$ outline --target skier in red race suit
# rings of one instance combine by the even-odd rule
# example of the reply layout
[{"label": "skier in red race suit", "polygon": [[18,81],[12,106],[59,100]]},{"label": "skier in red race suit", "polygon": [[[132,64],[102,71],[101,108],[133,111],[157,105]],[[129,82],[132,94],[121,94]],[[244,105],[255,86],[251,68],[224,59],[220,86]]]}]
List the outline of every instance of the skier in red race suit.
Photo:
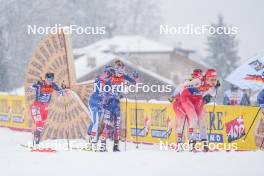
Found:
[{"label": "skier in red race suit", "polygon": [[195,69],[192,74],[192,75],[191,79],[186,80],[184,83],[179,85],[175,90],[172,96],[172,100],[173,109],[176,115],[176,130],[177,142],[179,143],[183,143],[184,141],[184,129],[187,123],[188,125],[190,122],[189,118],[186,117],[186,114],[180,100],[181,100],[181,96],[180,98],[181,92],[185,89],[183,88],[192,87],[196,87],[201,85],[201,80],[203,76],[202,70],[200,69]]},{"label": "skier in red race suit", "polygon": [[178,128],[177,132],[178,142],[181,143],[183,142],[182,136],[183,131],[182,130],[185,118],[189,127],[188,131],[188,135],[190,146],[190,150],[192,150],[195,144],[198,139],[195,133],[199,128],[200,138],[204,143],[204,150],[208,150],[207,134],[206,119],[204,108],[205,103],[211,102],[210,100],[216,93],[216,89],[219,85],[219,82],[217,80],[217,75],[215,69],[209,69],[203,78],[202,71],[195,72],[198,70],[193,73],[193,80],[184,84],[184,87],[176,99],[178,102],[174,104],[175,111],[178,121]]},{"label": "skier in red race suit", "polygon": [[32,118],[35,124],[34,135],[34,142],[35,144],[39,144],[44,125],[48,117],[48,107],[52,96],[52,92],[55,90],[62,96],[66,94],[66,91],[62,89],[59,85],[54,82],[54,74],[52,73],[46,73],[45,78],[45,80],[41,80],[34,84],[30,87],[30,91],[34,91],[35,93],[35,99],[31,105],[30,109]]}]

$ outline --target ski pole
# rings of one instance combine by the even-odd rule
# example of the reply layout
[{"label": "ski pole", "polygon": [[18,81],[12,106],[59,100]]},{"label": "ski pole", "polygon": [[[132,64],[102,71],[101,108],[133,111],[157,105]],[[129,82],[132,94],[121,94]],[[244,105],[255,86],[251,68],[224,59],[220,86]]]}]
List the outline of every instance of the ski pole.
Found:
[{"label": "ski pole", "polygon": [[33,129],[32,136],[33,134],[32,141],[32,145],[34,148],[35,144],[35,136],[34,131]]},{"label": "ski pole", "polygon": [[262,142],[260,148],[261,149],[263,145],[264,141],[264,137],[263,136]]},{"label": "ski pole", "polygon": [[136,148],[138,149],[139,148],[138,143],[138,115],[137,110],[138,112],[137,107],[137,98],[135,95],[135,113],[136,127]]},{"label": "ski pole", "polygon": [[183,141],[183,139],[185,127],[187,117],[185,113],[184,123],[183,124],[181,135],[181,141]]},{"label": "ski pole", "polygon": [[168,130],[167,130],[165,134],[164,133],[163,137],[167,137],[167,141],[169,139],[170,135],[167,134],[170,134],[172,130],[170,129]]},{"label": "ski pole", "polygon": [[126,109],[125,122],[125,150],[126,152],[127,138],[127,113],[128,115],[127,108],[127,96],[126,98]]},{"label": "ski pole", "polygon": [[[68,150],[70,150],[69,137],[69,129],[66,130],[66,134],[67,142]],[[65,120],[67,120],[67,106],[66,108],[67,104],[66,106],[65,96],[64,98],[64,104],[65,116]],[[69,128],[69,127],[68,126],[68,128]]]},{"label": "ski pole", "polygon": [[157,113],[156,117],[157,117],[162,113],[170,106],[172,105],[170,104],[168,105]]},{"label": "ski pole", "polygon": [[214,101],[213,110],[213,118],[211,122],[210,120],[210,127],[209,136],[209,140],[208,140],[210,143],[210,137],[212,130],[212,124],[215,122],[213,121],[215,117],[215,114],[216,100],[218,92],[218,90],[216,87],[216,93],[214,97]]},{"label": "ski pole", "polygon": [[[255,121],[258,116],[259,112],[260,112],[261,108],[259,108],[250,126],[248,131],[244,137],[242,141],[245,142],[246,139]],[[264,139],[263,138],[263,140],[264,140]]]},{"label": "ski pole", "polygon": [[[68,129],[66,131],[66,136],[67,140],[68,152],[70,150],[69,135],[69,126]],[[64,103],[64,108],[65,116],[65,120],[67,120],[67,106],[66,102],[65,97],[63,97]],[[61,84],[62,89],[66,89],[66,85],[64,83],[64,79]]]}]

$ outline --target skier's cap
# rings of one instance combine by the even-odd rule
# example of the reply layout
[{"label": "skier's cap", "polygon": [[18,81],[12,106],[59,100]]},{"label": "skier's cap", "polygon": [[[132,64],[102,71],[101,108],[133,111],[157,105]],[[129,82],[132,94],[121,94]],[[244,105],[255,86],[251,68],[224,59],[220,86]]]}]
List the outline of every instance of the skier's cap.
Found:
[{"label": "skier's cap", "polygon": [[115,61],[115,67],[119,67],[123,68],[124,67],[124,63],[120,60],[119,59]]},{"label": "skier's cap", "polygon": [[203,74],[202,70],[200,69],[194,69],[192,75],[193,78],[197,78],[202,76]]},{"label": "skier's cap", "polygon": [[45,78],[47,78],[49,80],[54,80],[54,73],[49,73],[51,72],[45,74]]},{"label": "skier's cap", "polygon": [[208,69],[206,72],[205,77],[217,77],[217,73],[215,69]]}]

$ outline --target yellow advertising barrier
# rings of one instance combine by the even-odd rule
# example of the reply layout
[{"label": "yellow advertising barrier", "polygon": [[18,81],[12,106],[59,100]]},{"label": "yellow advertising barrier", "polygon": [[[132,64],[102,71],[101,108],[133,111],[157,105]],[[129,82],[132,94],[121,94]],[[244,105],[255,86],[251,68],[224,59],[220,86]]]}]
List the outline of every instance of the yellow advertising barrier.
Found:
[{"label": "yellow advertising barrier", "polygon": [[1,95],[0,98],[0,126],[8,127],[20,130],[30,130],[31,126],[31,120],[32,119],[28,118],[25,106],[25,97],[23,96],[15,96],[5,95]]},{"label": "yellow advertising barrier", "polygon": [[[258,117],[254,123],[245,141],[243,139],[248,131],[252,122],[260,107],[225,106],[221,105],[216,106],[213,113],[213,105],[206,105],[206,113],[208,132],[210,143],[221,144],[223,149],[235,149],[231,147],[234,143],[237,150],[257,150],[261,145],[264,146],[263,142],[264,140],[264,125],[261,110],[258,114]],[[121,110],[122,122],[126,121],[127,136],[127,140],[143,143],[158,143],[161,141],[164,143],[176,143],[175,128],[175,115],[171,105],[167,103],[154,103],[129,101],[130,102],[121,101]],[[150,121],[148,132],[145,128],[146,121]],[[136,126],[136,117],[137,119],[137,129]],[[169,127],[171,123],[172,128]],[[135,115],[137,110],[137,116]],[[211,131],[210,128],[210,123],[211,125]]]},{"label": "yellow advertising barrier", "polygon": [[[236,144],[238,150],[255,150],[264,147],[264,126],[263,115],[260,111],[249,133],[248,132],[251,125],[260,107],[230,106],[216,105],[213,113],[213,105],[206,105],[206,114],[209,138],[211,143],[228,145],[229,144]],[[121,100],[121,116],[123,130],[127,128],[126,138],[131,141],[143,143],[158,143],[161,141],[165,143],[175,143],[176,139],[175,130],[175,115],[171,105],[169,103],[149,102],[138,101],[136,104],[135,101],[127,101]],[[27,116],[25,105],[25,96],[18,96],[0,95],[0,126],[14,128],[20,130],[30,130],[32,122],[30,117]],[[149,123],[149,130],[145,129],[147,120]],[[249,134],[244,142],[243,140],[247,133]],[[210,126],[211,128],[211,134],[210,131]]]}]

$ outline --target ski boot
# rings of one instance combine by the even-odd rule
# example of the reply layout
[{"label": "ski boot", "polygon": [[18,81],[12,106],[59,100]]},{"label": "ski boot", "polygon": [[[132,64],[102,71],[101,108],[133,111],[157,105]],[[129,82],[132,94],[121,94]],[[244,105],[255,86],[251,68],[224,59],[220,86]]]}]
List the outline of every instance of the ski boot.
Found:
[{"label": "ski boot", "polygon": [[202,139],[201,141],[203,144],[203,152],[208,152],[209,150],[208,140],[206,139]]},{"label": "ski boot", "polygon": [[102,139],[99,151],[102,152],[107,152],[106,143],[106,142],[107,141],[103,140]]},{"label": "ski boot", "polygon": [[34,144],[38,145],[40,142],[41,132],[39,130],[35,130],[34,133]]},{"label": "ski boot", "polygon": [[181,133],[178,133],[177,136],[177,152],[181,152],[185,150],[184,147],[184,141],[183,137]]},{"label": "ski boot", "polygon": [[85,146],[83,149],[89,151],[93,150],[92,149],[92,139],[91,135],[87,135],[85,138],[86,145]]},{"label": "ski boot", "polygon": [[92,142],[91,145],[91,151],[95,152],[99,151],[97,149],[97,142]]},{"label": "ski boot", "polygon": [[194,140],[190,140],[189,143],[189,151],[192,152],[197,152],[195,147],[196,143],[196,141]]},{"label": "ski boot", "polygon": [[114,141],[113,152],[120,152],[119,145],[119,141],[117,140]]}]

